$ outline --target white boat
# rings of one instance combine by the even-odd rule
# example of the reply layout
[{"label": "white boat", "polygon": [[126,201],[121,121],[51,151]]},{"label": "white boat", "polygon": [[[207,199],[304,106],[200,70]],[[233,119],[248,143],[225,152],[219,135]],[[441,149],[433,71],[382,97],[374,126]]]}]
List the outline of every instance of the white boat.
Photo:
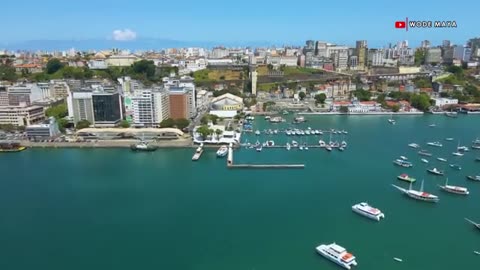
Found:
[{"label": "white boat", "polygon": [[454,169],[457,170],[461,170],[462,169],[460,165],[456,164],[450,164],[449,166]]},{"label": "white boat", "polygon": [[291,135],[291,131],[290,130],[286,130],[286,135],[289,136]]},{"label": "white boat", "polygon": [[292,148],[291,147],[290,143],[288,143],[286,144],[286,148],[288,151]]},{"label": "white boat", "polygon": [[435,168],[431,169],[427,169],[427,172],[431,173],[431,174],[443,176],[444,174],[444,172],[437,169],[438,168]]},{"label": "white boat", "polygon": [[460,152],[453,152],[452,155],[462,157],[460,156],[464,156],[464,154]]},{"label": "white boat", "polygon": [[417,149],[415,148],[420,148],[420,145],[419,145],[415,143],[412,143],[407,145],[410,147],[413,148]]},{"label": "white boat", "polygon": [[343,152],[345,149],[344,147],[339,147],[338,150]]},{"label": "white boat", "polygon": [[470,147],[473,149],[479,150],[480,149],[480,145],[479,144],[475,144]]},{"label": "white boat", "polygon": [[465,146],[461,146],[457,147],[458,152],[459,151],[468,152],[469,150],[469,148]]},{"label": "white boat", "polygon": [[294,141],[292,141],[292,147],[298,147],[298,142]]},{"label": "white boat", "polygon": [[413,167],[413,164],[410,162],[400,159],[397,159],[393,161],[393,163],[399,166],[407,168]]},{"label": "white boat", "polygon": [[412,188],[412,184],[411,182],[408,190],[395,185],[391,185],[393,186],[411,198],[428,202],[438,202],[439,198],[436,196],[432,194],[427,193],[423,191],[423,187],[424,183],[422,179],[422,183],[421,188],[419,191],[410,189]]},{"label": "white boat", "polygon": [[477,255],[480,255],[480,252],[479,251],[475,251],[473,252]]},{"label": "white boat", "polygon": [[384,214],[378,209],[371,206],[366,203],[367,202],[361,202],[363,203],[356,204],[352,206],[352,210],[357,213],[364,216],[377,221],[380,221],[380,219],[385,218]]},{"label": "white boat", "polygon": [[260,135],[260,131],[258,129],[256,132],[255,130],[255,135],[258,135],[256,136]]},{"label": "white boat", "polygon": [[301,123],[306,122],[305,118],[302,116],[298,117],[295,117],[294,119],[294,123]]},{"label": "white boat", "polygon": [[328,144],[325,148],[326,150],[330,152],[331,151],[333,150],[331,146],[329,145]]},{"label": "white boat", "polygon": [[319,143],[320,147],[325,147],[326,145],[326,144],[323,140],[319,140]]},{"label": "white boat", "polygon": [[278,130],[274,130],[273,132],[274,134],[278,134]]},{"label": "white boat", "polygon": [[429,127],[436,127],[436,124],[430,124]]},{"label": "white boat", "polygon": [[395,257],[393,259],[398,262],[403,262],[403,260],[399,258]]},{"label": "white boat", "polygon": [[323,244],[321,245],[316,247],[316,250],[319,254],[333,262],[341,266],[346,269],[350,270],[353,266],[357,266],[356,258],[350,253],[348,253],[346,249],[334,243],[330,244]]},{"label": "white boat", "polygon": [[480,144],[480,139],[477,138],[473,141],[471,142],[474,144]]},{"label": "white boat", "polygon": [[341,148],[346,148],[348,144],[347,143],[346,141],[342,141],[340,145]]},{"label": "white boat", "polygon": [[422,162],[427,164],[430,162],[426,159],[421,159]]},{"label": "white boat", "polygon": [[390,119],[388,119],[388,122],[391,124],[395,124],[396,122],[393,118],[393,114],[392,112]]},{"label": "white boat", "polygon": [[480,229],[480,223],[477,223],[469,219],[465,218],[465,220],[473,225],[478,229]]},{"label": "white boat", "polygon": [[404,156],[400,156],[401,159],[406,161],[407,160],[409,159]]},{"label": "white boat", "polygon": [[440,142],[436,141],[437,142],[428,142],[427,145],[437,147],[442,147],[443,146]]},{"label": "white boat", "polygon": [[304,150],[304,146],[303,145],[299,145],[299,150],[303,151]]},{"label": "white boat", "polygon": [[217,157],[223,157],[227,155],[228,151],[228,147],[224,145],[222,146],[218,149],[216,153]]},{"label": "white boat", "polygon": [[427,156],[431,157],[433,155],[425,150],[420,150],[418,153],[418,154],[423,156]]},{"label": "white boat", "polygon": [[310,130],[306,130],[305,133],[307,135],[311,135],[311,131]]},{"label": "white boat", "polygon": [[447,178],[444,186],[439,185],[440,188],[445,191],[448,192],[456,194],[464,195],[468,195],[469,193],[468,189],[464,187],[448,185],[448,178]]},{"label": "white boat", "polygon": [[269,115],[265,116],[264,120],[265,119],[266,120],[270,120],[271,118],[271,116],[267,116]]},{"label": "white boat", "polygon": [[449,141],[453,141],[455,139],[453,138],[447,138],[444,140]]},{"label": "white boat", "polygon": [[270,140],[266,142],[266,146],[269,147],[273,147],[275,144],[276,143],[272,140]]},{"label": "white boat", "polygon": [[260,145],[256,147],[256,150],[257,152],[261,152],[263,148],[262,145]]},{"label": "white boat", "polygon": [[308,151],[309,149],[306,143],[304,146],[304,150]]},{"label": "white boat", "polygon": [[439,158],[441,157],[437,158],[437,160],[443,162],[447,162],[447,160],[443,158]]}]

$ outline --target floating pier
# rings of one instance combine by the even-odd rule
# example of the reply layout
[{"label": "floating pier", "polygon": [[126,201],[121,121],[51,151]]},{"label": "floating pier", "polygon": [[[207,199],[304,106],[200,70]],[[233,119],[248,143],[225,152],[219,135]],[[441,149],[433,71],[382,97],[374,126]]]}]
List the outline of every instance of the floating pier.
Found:
[{"label": "floating pier", "polygon": [[199,160],[203,152],[203,144],[201,144],[196,150],[192,158],[192,161],[196,161]]},{"label": "floating pier", "polygon": [[233,164],[233,153],[232,144],[230,144],[228,149],[227,166],[228,168],[235,169],[301,169],[305,168],[305,164]]}]

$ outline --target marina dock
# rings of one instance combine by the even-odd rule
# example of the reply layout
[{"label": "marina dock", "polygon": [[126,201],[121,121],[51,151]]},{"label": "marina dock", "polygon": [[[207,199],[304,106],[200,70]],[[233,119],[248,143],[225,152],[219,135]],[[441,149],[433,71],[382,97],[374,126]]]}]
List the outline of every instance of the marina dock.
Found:
[{"label": "marina dock", "polygon": [[228,149],[227,166],[228,168],[233,169],[304,169],[306,165],[302,164],[233,164],[233,151],[232,144],[230,144]]}]

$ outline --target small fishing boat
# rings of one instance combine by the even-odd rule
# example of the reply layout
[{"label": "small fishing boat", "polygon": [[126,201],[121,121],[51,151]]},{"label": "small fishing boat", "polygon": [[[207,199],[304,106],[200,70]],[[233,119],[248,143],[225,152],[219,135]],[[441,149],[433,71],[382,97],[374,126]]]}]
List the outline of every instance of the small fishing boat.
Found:
[{"label": "small fishing boat", "polygon": [[426,159],[421,159],[422,162],[427,164],[430,162]]},{"label": "small fishing boat", "polygon": [[455,139],[453,138],[449,137],[451,138],[447,138],[444,140],[449,141],[453,141]]},{"label": "small fishing boat", "polygon": [[436,127],[436,124],[430,124],[429,127]]},{"label": "small fishing boat", "polygon": [[444,172],[437,169],[438,168],[435,168],[431,169],[427,169],[427,173],[428,172],[435,175],[443,176],[444,174]]},{"label": "small fishing boat", "polygon": [[290,130],[286,130],[286,135],[289,136],[292,134]]},{"label": "small fishing boat", "polygon": [[299,150],[303,151],[304,150],[304,146],[302,145],[303,144],[299,145]]},{"label": "small fishing boat", "polygon": [[475,251],[473,252],[477,255],[480,255],[480,252],[479,251]]},{"label": "small fishing boat", "polygon": [[394,257],[393,259],[398,262],[403,262],[403,260],[399,258]]},{"label": "small fishing boat", "polygon": [[444,146],[439,142],[437,141],[435,142],[428,142],[427,145],[429,146],[440,147]]},{"label": "small fishing boat", "polygon": [[417,149],[415,148],[420,148],[420,145],[419,145],[415,143],[412,143],[407,145],[410,147],[413,148]]},{"label": "small fishing boat", "polygon": [[402,174],[398,176],[397,175],[397,179],[404,181],[409,182],[411,183],[416,181],[416,179],[411,177],[407,174]]},{"label": "small fishing boat", "polygon": [[298,147],[298,142],[296,141],[292,141],[292,147]]},{"label": "small fishing boat", "polygon": [[421,150],[417,153],[422,156],[427,156],[431,157],[432,155],[432,154],[425,150]]},{"label": "small fishing boat", "polygon": [[400,159],[405,160],[405,161],[409,159],[404,156],[400,156]]},{"label": "small fishing boat", "polygon": [[326,150],[330,152],[331,151],[333,150],[331,146],[329,145],[328,144],[325,148]]},{"label": "small fishing boat", "polygon": [[464,195],[468,195],[469,193],[468,189],[464,187],[448,185],[448,178],[447,178],[444,186],[439,185],[440,188],[445,191],[448,192],[456,194]]},{"label": "small fishing boat", "polygon": [[325,147],[326,145],[326,144],[323,140],[319,140],[319,143],[320,147]]},{"label": "small fishing boat", "polygon": [[447,162],[447,160],[443,158],[439,158],[441,157],[437,158],[437,160],[443,162]]},{"label": "small fishing boat", "polygon": [[449,166],[454,169],[457,170],[461,170],[462,169],[460,165],[456,164],[450,164]]},{"label": "small fishing boat", "polygon": [[307,144],[305,142],[304,146],[304,150],[308,151],[309,149]]},{"label": "small fishing boat", "polygon": [[258,130],[256,130],[255,132],[255,136],[256,134],[257,136],[261,134],[262,133]]}]

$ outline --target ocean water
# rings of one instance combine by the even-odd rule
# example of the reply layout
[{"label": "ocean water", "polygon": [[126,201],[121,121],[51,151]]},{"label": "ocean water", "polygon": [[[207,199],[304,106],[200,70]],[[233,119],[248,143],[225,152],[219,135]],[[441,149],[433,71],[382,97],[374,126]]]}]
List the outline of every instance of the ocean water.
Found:
[{"label": "ocean water", "polygon": [[[387,124],[388,116],[306,116],[308,122],[298,126],[319,129],[344,129],[350,132],[344,139],[350,144],[345,152],[311,149],[307,151],[276,149],[265,149],[259,153],[252,149],[240,149],[235,152],[234,163],[298,163],[307,165],[304,170],[230,170],[226,168],[226,160],[215,156],[215,149],[207,149],[198,163],[190,161],[195,149],[161,149],[152,153],[133,153],[126,149],[30,149],[21,153],[0,155],[0,268],[11,270],[50,269],[150,269],[217,270],[341,269],[314,252],[318,244],[335,242],[345,247],[357,257],[358,269],[378,270],[389,269],[475,269],[480,267],[480,256],[473,254],[474,249],[480,251],[480,232],[464,221],[465,216],[480,222],[480,184],[466,180],[465,175],[480,174],[480,162],[474,162],[480,151],[474,150],[459,158],[451,155],[458,143],[469,146],[480,133],[479,116],[461,116],[457,119],[429,116],[398,116],[396,125]],[[425,180],[425,190],[441,197],[437,204],[415,201],[401,194],[391,184],[408,187],[407,183],[395,179],[402,172],[417,178],[414,188],[419,188],[421,180]],[[386,218],[378,223],[353,213],[350,206],[363,200],[384,211]],[[281,135],[273,136],[248,134],[241,139],[251,142],[273,139],[278,145],[293,139],[315,145],[321,137],[310,135],[308,140]],[[437,185],[444,183],[447,176],[450,184],[468,187],[471,194],[466,197],[442,192]],[[421,163],[417,151],[406,146],[414,141],[434,154],[428,165]],[[254,129],[284,129],[291,124],[269,124],[257,116]],[[394,166],[392,161],[401,155],[408,157],[416,166],[407,169]],[[446,171],[446,177],[429,176],[425,170],[433,166]],[[426,141],[442,141],[444,148],[425,147]],[[459,163],[462,167],[461,172],[449,168],[449,163]],[[436,157],[445,157],[448,163],[436,161]],[[403,258],[403,263],[394,262],[393,257]],[[444,141],[446,137],[456,138],[453,142]],[[433,122],[437,127],[429,128]]]}]

